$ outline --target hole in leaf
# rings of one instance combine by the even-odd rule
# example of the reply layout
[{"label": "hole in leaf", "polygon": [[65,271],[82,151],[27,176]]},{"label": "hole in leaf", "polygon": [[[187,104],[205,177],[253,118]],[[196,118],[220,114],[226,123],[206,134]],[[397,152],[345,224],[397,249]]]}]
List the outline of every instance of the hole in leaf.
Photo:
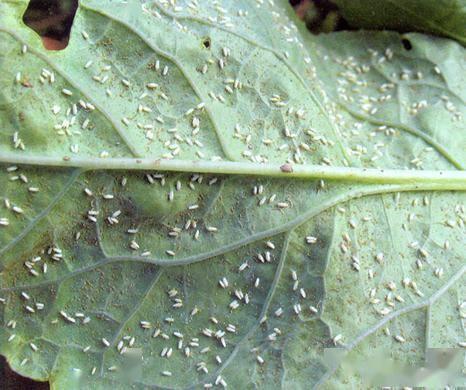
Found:
[{"label": "hole in leaf", "polygon": [[41,36],[44,47],[48,50],[62,50],[67,47],[72,26],[78,5],[78,0],[30,0],[27,8],[23,16],[23,20],[25,24]]},{"label": "hole in leaf", "polygon": [[211,41],[209,37],[203,39],[202,44],[206,49],[210,49],[211,45]]},{"label": "hole in leaf", "polygon": [[402,44],[405,50],[409,50],[408,51],[412,49],[412,45],[409,39],[403,38],[401,41]]}]

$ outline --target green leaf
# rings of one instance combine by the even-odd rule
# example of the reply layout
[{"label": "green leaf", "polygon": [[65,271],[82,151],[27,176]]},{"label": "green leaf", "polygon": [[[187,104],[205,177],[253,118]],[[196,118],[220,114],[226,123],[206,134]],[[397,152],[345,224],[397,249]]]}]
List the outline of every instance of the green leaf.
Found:
[{"label": "green leaf", "polygon": [[[360,156],[362,166],[399,167],[422,167],[426,169],[464,169],[466,165],[466,137],[464,127],[466,92],[462,85],[466,82],[464,65],[466,58],[466,51],[453,41],[416,34],[401,35],[390,32],[362,32],[356,33],[340,32],[326,35],[322,34],[308,41],[308,47],[315,55],[317,72],[328,93],[336,115],[343,115],[342,125],[355,131],[343,135],[342,142],[347,141],[345,147],[356,151],[358,145],[368,148],[368,152]],[[384,144],[381,148],[388,152],[374,154],[370,148],[375,146],[377,140]],[[374,136],[366,126],[371,126],[373,131],[387,133],[385,137]],[[401,39],[409,41],[412,48],[407,51],[402,44]],[[360,126],[367,131],[358,131]],[[377,156],[376,162],[370,160]],[[352,165],[358,164],[352,160]],[[425,148],[426,143],[430,149]]]},{"label": "green leaf", "polygon": [[446,37],[454,39],[464,45],[466,44],[466,2],[462,0],[417,0],[413,1],[391,0],[375,1],[369,0],[333,0],[344,17],[352,27],[367,29],[390,29],[402,32],[418,31]]},{"label": "green leaf", "polygon": [[[340,388],[385,385],[408,372],[402,385],[441,383],[445,371],[429,365],[428,357],[440,347],[453,353],[450,385],[461,382],[456,364],[464,346],[465,258],[465,151],[463,71],[464,49],[453,41],[409,34],[413,49],[406,53],[397,33],[342,33],[305,38],[282,4],[228,2],[195,8],[158,3],[85,0],[80,3],[69,46],[62,52],[47,52],[33,32],[20,23],[27,1],[0,3],[0,32],[3,49],[0,55],[0,185],[0,351],[17,373],[50,383],[53,388],[198,388],[209,384],[234,388]],[[420,378],[424,365],[433,375]]]}]

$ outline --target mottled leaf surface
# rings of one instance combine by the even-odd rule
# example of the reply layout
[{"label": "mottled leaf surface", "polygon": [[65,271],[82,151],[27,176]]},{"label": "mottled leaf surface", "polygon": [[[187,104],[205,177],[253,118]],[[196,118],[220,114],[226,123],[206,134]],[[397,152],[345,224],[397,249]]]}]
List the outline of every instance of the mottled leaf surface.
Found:
[{"label": "mottled leaf surface", "polygon": [[[416,182],[416,173],[426,169],[450,172],[464,167],[464,49],[453,41],[408,34],[413,49],[407,52],[398,33],[340,33],[312,38],[301,35],[284,4],[254,2],[192,3],[100,1],[81,0],[68,48],[60,52],[47,52],[33,32],[20,23],[27,1],[11,1],[0,5],[1,64],[0,85],[0,184],[0,350],[15,371],[38,380],[49,381],[53,388],[199,388],[208,384],[233,388],[360,388],[377,385],[440,383],[449,369],[452,385],[461,383],[465,317],[465,194],[435,181]],[[412,182],[362,184],[356,176],[341,180],[259,177],[252,175],[196,174],[196,167],[207,161],[223,162],[284,163],[358,168],[405,169],[413,175]],[[97,164],[122,158],[192,161],[193,173],[122,170],[85,170],[72,163],[76,157]],[[443,348],[461,357],[426,378],[419,375],[435,348]],[[70,161],[69,168],[20,164],[22,158]]]},{"label": "mottled leaf surface", "polygon": [[[357,33],[339,32],[331,34],[323,34],[307,40],[309,49],[315,53],[317,73],[326,87],[338,121],[344,129],[342,133],[347,152],[352,158],[352,163],[365,166],[422,168],[427,169],[450,169],[454,166],[462,170],[466,165],[466,138],[464,122],[466,93],[463,87],[466,73],[466,53],[460,45],[452,41],[418,34],[406,34],[402,36],[396,33],[384,32],[363,32]],[[406,51],[401,39],[409,41],[412,49]]]}]

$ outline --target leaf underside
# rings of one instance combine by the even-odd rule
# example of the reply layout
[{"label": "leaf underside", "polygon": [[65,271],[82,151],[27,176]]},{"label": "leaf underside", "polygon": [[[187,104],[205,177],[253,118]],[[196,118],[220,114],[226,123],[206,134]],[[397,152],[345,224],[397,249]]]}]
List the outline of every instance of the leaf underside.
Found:
[{"label": "leaf underside", "polygon": [[[338,388],[395,385],[442,386],[444,372],[451,372],[450,385],[461,384],[465,330],[465,193],[458,191],[432,191],[414,184],[363,184],[355,180],[308,180],[231,175],[196,174],[193,161],[193,174],[153,172],[84,170],[3,164],[0,177],[0,350],[15,371],[58,388],[196,388],[209,384],[234,388]],[[68,48],[60,52],[45,52],[37,36],[20,22],[28,1],[0,3],[0,154],[57,158],[84,157],[91,161],[124,157],[269,163],[318,164],[359,168],[461,170],[466,166],[464,49],[454,41],[414,34],[351,32],[312,37],[301,35],[284,4],[239,1],[189,7],[183,3],[81,0]],[[449,365],[422,375],[431,355],[440,349],[452,355]],[[407,51],[400,40],[409,38],[411,49]]]}]

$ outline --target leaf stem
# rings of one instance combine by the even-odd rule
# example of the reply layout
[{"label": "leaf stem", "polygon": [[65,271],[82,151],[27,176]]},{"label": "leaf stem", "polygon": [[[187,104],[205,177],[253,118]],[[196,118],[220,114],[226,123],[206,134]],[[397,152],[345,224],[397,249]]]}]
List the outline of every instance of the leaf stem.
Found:
[{"label": "leaf stem", "polygon": [[414,186],[418,184],[429,184],[429,189],[436,190],[466,190],[466,171],[450,171],[410,170],[338,167],[315,165],[293,165],[291,173],[288,168],[282,170],[282,165],[277,163],[262,164],[249,162],[172,160],[147,158],[124,158],[58,157],[23,155],[7,152],[0,154],[0,163],[23,164],[40,166],[78,168],[86,170],[148,170],[221,174],[260,176],[303,179],[321,179],[378,184],[395,184],[408,183]]}]

